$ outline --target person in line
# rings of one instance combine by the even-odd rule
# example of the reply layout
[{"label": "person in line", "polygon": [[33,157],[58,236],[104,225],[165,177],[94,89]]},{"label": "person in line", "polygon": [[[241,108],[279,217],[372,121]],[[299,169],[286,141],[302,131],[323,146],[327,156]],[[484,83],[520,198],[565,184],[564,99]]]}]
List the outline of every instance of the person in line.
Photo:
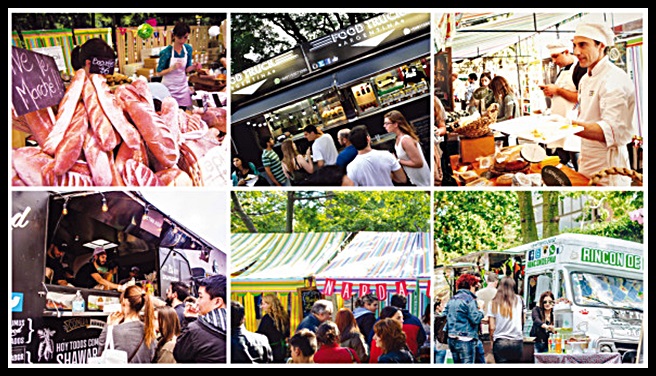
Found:
[{"label": "person in line", "polygon": [[447,328],[449,349],[452,354],[454,363],[459,364],[475,364],[477,356],[477,350],[480,340],[478,336],[479,328],[481,322],[485,315],[484,311],[478,305],[475,293],[479,279],[475,276],[471,274],[463,274],[456,280],[456,285],[457,291],[447,303],[444,310],[447,316]]},{"label": "person in line", "polygon": [[369,350],[364,336],[360,331],[352,311],[347,308],[342,308],[336,313],[335,322],[339,330],[340,335],[339,340],[340,346],[353,349],[362,363],[367,363],[369,358]]},{"label": "person in line", "polygon": [[291,186],[283,170],[282,164],[278,155],[273,149],[274,141],[270,135],[263,135],[260,139],[260,145],[263,149],[261,157],[266,174],[272,185],[277,186]]},{"label": "person in line", "polygon": [[129,276],[119,281],[119,284],[124,284],[131,281],[133,278],[136,282],[141,280],[140,273],[140,268],[137,266],[132,266],[129,272]]},{"label": "person in line", "polygon": [[490,82],[489,87],[492,91],[495,99],[495,102],[499,104],[499,112],[496,121],[499,122],[512,119],[520,116],[521,111],[517,97],[516,97],[512,88],[506,79],[502,76],[496,75]]},{"label": "person in line", "polygon": [[287,341],[290,335],[290,320],[289,315],[276,295],[272,293],[266,294],[262,297],[260,305],[262,312],[262,316],[256,332],[266,336],[273,353],[273,363],[284,363],[288,355],[288,348]]},{"label": "person in line", "polygon": [[294,334],[289,340],[290,353],[290,357],[287,362],[289,364],[293,364],[314,363],[314,354],[316,353],[318,345],[315,333],[307,329],[301,329]]},{"label": "person in line", "polygon": [[245,320],[245,315],[244,306],[240,303],[236,301],[231,301],[231,363],[239,364],[240,363],[260,364],[273,362],[273,354],[268,340],[265,335],[253,332],[247,330],[244,324]]},{"label": "person in line", "polygon": [[48,271],[46,274],[46,282],[63,286],[69,286],[74,279],[74,277],[67,269],[64,265],[63,262],[69,244],[63,242],[58,245],[51,243],[47,251],[46,258],[46,268],[50,269],[52,274],[50,278],[48,278]]},{"label": "person in line", "polygon": [[312,143],[311,149],[312,159],[319,169],[320,168],[325,165],[335,165],[338,155],[337,148],[331,135],[323,132],[313,125],[308,125],[303,130],[305,138]]},{"label": "person in line", "polygon": [[[578,102],[578,93],[574,75],[580,67],[575,57],[570,53],[570,49],[562,41],[558,40],[547,45],[551,60],[560,69],[557,74],[556,81],[552,84],[548,84],[542,87],[543,92],[545,96],[551,98],[551,114],[560,116],[571,119],[576,116],[570,114],[576,109]],[[548,149],[553,150],[559,157],[562,164],[568,165],[578,171],[578,160],[580,152],[581,140],[579,136],[572,135],[567,137],[553,142],[546,145]]]},{"label": "person in line", "polygon": [[495,363],[520,363],[523,352],[523,301],[521,297],[515,293],[516,283],[512,277],[504,277],[500,280],[497,292],[489,307],[487,314],[489,321],[489,328],[490,338],[493,343],[493,352]]},{"label": "person in line", "polygon": [[408,122],[400,111],[396,110],[392,110],[384,115],[383,125],[386,131],[396,134],[395,149],[399,164],[403,167],[408,178],[413,185],[418,186],[431,186],[431,172],[421,147],[419,138],[413,125]]},{"label": "person in line", "polygon": [[161,83],[167,87],[172,97],[176,99],[180,108],[185,110],[192,107],[192,95],[187,76],[187,73],[200,70],[202,65],[199,63],[193,63],[193,48],[190,44],[186,43],[190,33],[190,27],[184,22],[180,21],[175,24],[173,31],[173,44],[162,49],[160,53],[156,73],[158,77],[162,77]]},{"label": "person in line", "polygon": [[407,177],[399,162],[392,153],[385,151],[373,149],[371,146],[371,140],[367,129],[365,125],[358,125],[353,128],[348,138],[358,151],[358,155],[347,167],[347,175],[353,182],[355,186],[394,186],[394,182],[401,184],[407,183]]},{"label": "person in line", "polygon": [[281,144],[281,150],[283,155],[282,164],[283,170],[287,179],[294,185],[301,185],[304,180],[314,172],[314,164],[307,160],[305,155],[300,154],[297,149],[295,144],[292,139],[286,138]]},{"label": "person in line", "polygon": [[96,247],[89,262],[81,266],[76,273],[74,286],[85,288],[95,288],[111,290],[117,290],[120,292],[124,291],[126,286],[114,283],[103,278],[99,270],[107,265],[107,255],[105,249],[102,247]]},{"label": "person in line", "polygon": [[[635,133],[633,122],[636,100],[634,85],[629,75],[610,60],[607,55],[608,48],[614,45],[614,33],[606,24],[582,22],[577,25],[573,38],[574,54],[582,67],[587,68],[587,73],[581,80],[578,87],[580,107],[579,116],[571,123],[585,128],[576,134],[581,137],[581,157],[579,161],[579,173],[589,178],[601,171],[611,167],[631,169],[630,165],[627,145]],[[612,175],[599,181],[599,185],[626,186],[631,184],[631,177],[619,175]]]},{"label": "person in line", "polygon": [[[478,299],[480,299],[484,301],[483,310],[487,313],[490,303],[495,296],[497,292],[497,287],[499,279],[497,273],[491,272],[486,275],[487,286],[476,291],[475,293]],[[488,320],[486,316],[481,322],[480,340],[484,342],[489,340],[489,329]]]},{"label": "person in line", "polygon": [[340,333],[338,327],[333,321],[327,320],[319,325],[316,332],[317,340],[319,347],[314,356],[314,363],[321,363],[336,364],[341,363],[360,363],[360,360],[354,350],[350,348],[339,346]]},{"label": "person in line", "polygon": [[376,346],[380,348],[382,353],[378,358],[378,363],[384,364],[391,363],[415,363],[415,358],[411,352],[407,347],[406,335],[398,321],[390,318],[385,318],[377,322],[374,326],[374,337]]},{"label": "person in line", "polygon": [[[402,328],[403,324],[403,314],[401,310],[396,307],[389,305],[381,309],[380,315],[377,322],[384,319],[389,318],[393,319],[399,322]],[[378,359],[382,354],[382,350],[380,346],[379,347],[375,338],[375,332],[372,327],[372,330],[368,338],[369,348],[370,350],[369,363],[378,363]],[[406,337],[406,343],[407,341],[407,335]]]},{"label": "person in line", "polygon": [[441,100],[435,95],[433,95],[434,107],[434,170],[434,180],[433,182],[435,186],[441,186],[444,179],[444,171],[448,171],[443,164],[445,163],[443,155],[444,154],[441,145],[445,144],[445,140],[447,132],[446,127],[446,112]]},{"label": "person in line", "polygon": [[337,138],[339,143],[343,148],[339,153],[335,164],[345,169],[346,167],[358,154],[357,149],[353,146],[349,140],[350,128],[344,128],[339,130],[337,134]]},{"label": "person in line", "polygon": [[408,346],[414,357],[418,356],[419,347],[426,341],[427,335],[423,328],[421,320],[407,309],[407,296],[400,294],[395,294],[391,296],[390,305],[399,308],[403,315],[403,331],[405,332],[408,339]]},{"label": "person in line", "polygon": [[377,320],[376,315],[379,305],[379,299],[372,293],[368,293],[357,298],[354,304],[356,308],[352,311],[359,329],[369,344],[370,335],[373,331],[373,326]]},{"label": "person in line", "polygon": [[185,308],[184,302],[190,294],[190,289],[188,285],[184,282],[180,281],[174,281],[166,288],[166,304],[173,308],[178,316],[180,325],[182,326],[185,320],[184,312]]},{"label": "person in line", "polygon": [[467,112],[470,106],[476,109],[476,104],[472,103],[473,97],[473,93],[478,87],[478,75],[474,72],[470,72],[468,76],[465,94],[464,95],[464,99],[461,103],[461,109]]},{"label": "person in line", "polygon": [[346,169],[337,165],[327,165],[318,169],[303,182],[300,186],[354,186],[353,181],[347,176]]},{"label": "person in line", "polygon": [[540,295],[539,304],[532,309],[531,318],[532,316],[532,326],[530,334],[534,338],[534,352],[539,353],[548,352],[548,340],[551,333],[555,333],[554,316],[553,308],[555,304],[554,294],[549,289]]},{"label": "person in line", "polygon": [[125,351],[128,355],[128,363],[151,363],[154,357],[157,345],[156,338],[154,308],[149,295],[137,286],[128,286],[119,298],[121,309],[110,314],[107,320],[107,324],[102,330],[98,339],[98,357],[104,350],[108,330],[112,330],[112,335],[115,349]]},{"label": "person in line", "polygon": [[176,363],[173,353],[177,337],[180,333],[181,324],[175,309],[170,306],[167,305],[155,308],[154,312],[155,320],[155,330],[158,336],[155,354],[153,361],[153,363]]},{"label": "person in line", "polygon": [[257,186],[269,186],[269,185],[265,178],[261,176],[261,174],[256,167],[252,162],[245,163],[241,156],[237,155],[234,155],[232,160],[233,162],[234,170],[231,175],[232,181],[232,185],[236,187],[239,186],[247,186],[247,180],[254,178],[258,180],[252,185]]},{"label": "person in line", "polygon": [[178,363],[226,363],[226,335],[227,331],[226,312],[226,279],[224,275],[217,274],[202,279],[199,283],[197,303],[197,312],[185,311],[185,323],[178,338],[174,350],[174,357]]},{"label": "person in line", "polygon": [[299,324],[296,329],[297,332],[301,329],[308,329],[316,333],[318,326],[322,323],[331,319],[334,309],[333,303],[331,301],[324,299],[320,299],[315,301],[312,307],[310,312]]}]

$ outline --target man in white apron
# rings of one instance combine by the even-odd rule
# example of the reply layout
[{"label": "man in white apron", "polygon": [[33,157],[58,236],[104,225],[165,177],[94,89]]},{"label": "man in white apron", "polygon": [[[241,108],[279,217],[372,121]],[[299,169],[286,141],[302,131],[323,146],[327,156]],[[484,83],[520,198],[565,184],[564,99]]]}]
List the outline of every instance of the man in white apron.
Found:
[{"label": "man in white apron", "polygon": [[[560,116],[571,119],[577,117],[571,113],[578,102],[578,92],[573,77],[574,68],[577,62],[564,43],[558,40],[547,45],[552,62],[560,68],[555,83],[545,85],[542,89],[545,95],[551,98],[551,114]],[[564,165],[571,161],[573,169],[578,170],[578,161],[581,145],[581,138],[576,135],[572,135],[546,145],[549,149],[555,149],[557,154]]]},{"label": "man in white apron", "polygon": [[[635,106],[635,91],[631,80],[627,73],[612,63],[605,52],[606,47],[614,45],[614,32],[607,26],[602,24],[581,22],[577,27],[573,38],[574,52],[581,66],[587,68],[589,72],[579,82],[579,95],[580,109],[578,118],[572,124],[582,126],[584,130],[576,134],[582,138],[581,147],[581,157],[579,163],[579,172],[588,178],[609,167],[630,168],[627,145],[631,140],[634,133],[633,119]],[[608,179],[603,179],[599,184],[615,186],[626,186],[631,184],[631,178],[619,175],[610,175]]]}]

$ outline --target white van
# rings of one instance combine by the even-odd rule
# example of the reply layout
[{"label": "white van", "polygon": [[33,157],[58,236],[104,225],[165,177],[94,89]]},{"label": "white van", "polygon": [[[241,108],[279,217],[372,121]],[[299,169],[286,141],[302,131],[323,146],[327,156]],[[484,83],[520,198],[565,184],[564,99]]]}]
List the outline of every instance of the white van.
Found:
[{"label": "white van", "polygon": [[540,295],[547,290],[551,290],[556,298],[565,297],[572,303],[572,330],[591,337],[589,347],[601,352],[619,352],[623,354],[628,351],[635,353],[640,339],[643,314],[643,285],[644,273],[643,244],[624,240],[581,234],[563,234],[510,249],[507,251],[525,251],[525,260],[524,297],[530,318],[530,311],[539,301]]}]

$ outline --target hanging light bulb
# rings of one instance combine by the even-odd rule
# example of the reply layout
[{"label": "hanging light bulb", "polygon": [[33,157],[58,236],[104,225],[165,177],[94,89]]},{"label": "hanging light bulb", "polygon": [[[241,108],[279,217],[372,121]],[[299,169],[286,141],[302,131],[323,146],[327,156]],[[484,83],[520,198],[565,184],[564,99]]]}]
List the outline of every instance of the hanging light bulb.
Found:
[{"label": "hanging light bulb", "polygon": [[102,197],[102,204],[101,208],[102,212],[106,212],[108,211],[108,207],[106,199],[104,195]]},{"label": "hanging light bulb", "polygon": [[64,202],[62,211],[62,215],[67,215],[68,213],[67,205],[68,199],[67,197],[65,201],[66,202]]},{"label": "hanging light bulb", "polygon": [[144,210],[144,211],[143,215],[142,220],[146,220],[148,216],[148,207],[146,206]]}]

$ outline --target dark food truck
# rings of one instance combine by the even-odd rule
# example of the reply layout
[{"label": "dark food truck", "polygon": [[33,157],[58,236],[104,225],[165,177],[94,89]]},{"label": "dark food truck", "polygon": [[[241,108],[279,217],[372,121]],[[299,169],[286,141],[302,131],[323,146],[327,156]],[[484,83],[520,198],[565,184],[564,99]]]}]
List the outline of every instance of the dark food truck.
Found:
[{"label": "dark food truck", "polygon": [[274,148],[282,158],[280,143],[286,138],[293,138],[300,153],[305,153],[310,144],[303,136],[303,127],[313,125],[332,136],[338,149],[337,133],[340,129],[362,124],[367,126],[372,139],[372,148],[394,151],[395,134],[386,132],[383,126],[383,115],[394,109],[401,111],[409,122],[417,129],[425,157],[430,156],[430,13],[384,13],[360,23],[298,46],[275,57],[231,76],[231,93],[233,154],[239,154],[244,160],[261,167],[261,150],[258,140],[261,135],[271,135],[276,141]]},{"label": "dark food truck", "polygon": [[[138,192],[122,191],[78,191],[72,192],[20,191],[12,193],[12,242],[11,329],[12,363],[58,363],[62,364],[85,363],[88,358],[97,355],[97,340],[109,314],[118,308],[119,291],[80,288],[70,284],[66,286],[51,283],[46,266],[46,253],[50,244],[67,244],[63,264],[74,271],[91,259],[94,249],[98,246],[105,248],[109,263],[118,264],[118,274],[114,283],[129,276],[129,270],[135,265],[141,270],[136,282],[165,301],[165,291],[173,280],[186,281],[194,289],[199,279],[208,275],[226,273],[226,254],[221,251],[155,207]],[[85,312],[72,312],[72,302],[78,290],[84,298]]]}]

